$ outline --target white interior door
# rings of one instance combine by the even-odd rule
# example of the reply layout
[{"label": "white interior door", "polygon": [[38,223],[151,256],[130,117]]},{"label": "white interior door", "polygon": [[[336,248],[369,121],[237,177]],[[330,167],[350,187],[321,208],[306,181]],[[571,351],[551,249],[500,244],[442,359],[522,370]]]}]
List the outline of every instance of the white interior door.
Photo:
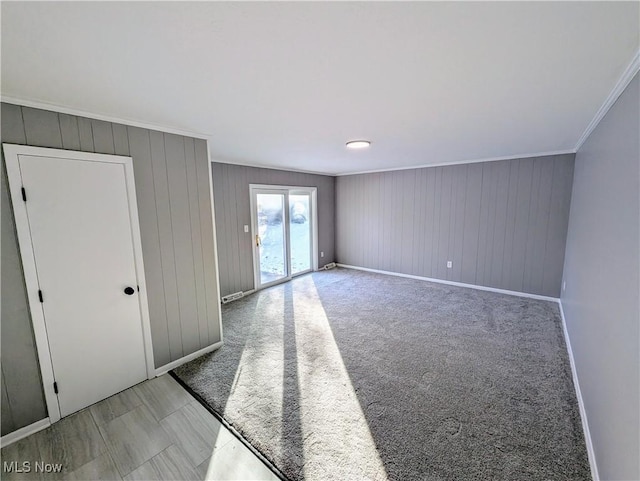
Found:
[{"label": "white interior door", "polygon": [[[33,155],[18,155],[19,175],[26,199],[24,209],[41,300],[40,308],[43,316],[60,414],[65,416],[147,379],[149,350],[145,343],[145,331],[141,306],[138,275],[134,247],[139,236],[136,219],[132,222],[130,201],[132,178],[127,179],[127,166],[122,163]],[[13,193],[17,186],[11,185],[15,205],[16,197]],[[21,237],[21,249],[29,248],[24,243]],[[14,169],[13,184],[17,183]]]}]

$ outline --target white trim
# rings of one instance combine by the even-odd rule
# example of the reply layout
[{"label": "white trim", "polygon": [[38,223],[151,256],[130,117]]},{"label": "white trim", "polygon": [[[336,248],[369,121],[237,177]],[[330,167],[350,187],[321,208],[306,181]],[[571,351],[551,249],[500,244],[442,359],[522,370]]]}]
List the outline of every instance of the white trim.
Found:
[{"label": "white trim", "polygon": [[[213,186],[212,167],[212,163],[208,160],[208,176],[210,199],[210,203],[212,218],[213,234],[213,244],[215,264],[215,299],[221,300],[220,289],[219,262],[217,244],[217,236],[215,216],[215,210]],[[220,343],[222,344],[224,340],[222,318],[220,301],[216,302],[220,336]],[[209,142],[207,139],[206,143],[207,159],[210,160],[210,151]]]},{"label": "white trim", "polygon": [[147,376],[148,380],[155,376],[155,363],[153,355],[151,327],[150,317],[148,304],[146,280],[143,260],[143,256],[139,218],[133,166],[133,161],[131,157],[124,157],[125,178],[127,185],[127,190],[131,229],[134,252],[137,285],[138,289],[138,300],[142,324]]},{"label": "white trim", "polygon": [[579,408],[586,445],[593,481],[600,481],[595,454],[590,433],[586,411],[579,383],[576,367],[565,317],[561,299],[557,299],[561,316],[563,333],[571,368],[572,376]]},{"label": "white trim", "polygon": [[[254,289],[259,290],[284,282],[291,280],[290,265],[290,243],[287,237],[287,226],[289,222],[289,205],[288,201],[289,195],[289,191],[287,187],[280,186],[249,184],[250,196],[251,222],[251,234],[253,263],[254,283]],[[269,194],[277,194],[282,195],[284,216],[282,220],[283,226],[283,235],[285,238],[286,252],[284,257],[285,271],[285,276],[267,283],[261,283],[261,279],[259,245],[256,243],[259,236],[259,230],[256,205],[257,197],[260,193]]]},{"label": "white trim", "polygon": [[254,288],[253,287],[254,292],[258,290],[259,280],[257,273],[259,268],[256,265],[257,260],[256,251],[256,244],[257,238],[256,227],[257,223],[255,203],[255,199],[253,191],[250,184],[249,188],[250,204],[250,219],[251,225],[250,227],[251,239],[252,269]]},{"label": "white trim", "polygon": [[595,115],[579,139],[574,150],[577,152],[604,117],[620,96],[640,69],[640,48],[635,54],[631,61]]},{"label": "white trim", "polygon": [[235,161],[211,160],[212,163],[217,163],[256,168],[294,172],[332,177],[336,177],[374,173],[388,172],[446,166],[508,160],[512,160],[559,155],[573,154],[577,153],[575,149],[566,149],[564,150],[552,151],[495,157],[479,159],[471,159],[439,163],[423,164],[412,166],[397,167],[342,173],[331,173],[306,170],[248,163],[239,161]]},{"label": "white trim", "polygon": [[318,220],[317,197],[317,188],[314,188],[311,192],[311,216],[312,226],[311,224],[313,241],[312,244],[312,271],[319,271],[319,263],[318,259],[319,253],[319,231]]},{"label": "white trim", "polygon": [[221,160],[210,159],[211,163],[216,163],[246,167],[263,169],[274,170],[289,172],[294,172],[306,174],[317,175],[328,177],[334,177],[339,174],[337,174],[322,172],[306,170],[301,169],[284,167],[272,166],[263,164],[259,164],[241,161],[237,161]]},{"label": "white trim", "polygon": [[10,433],[5,435],[0,438],[0,447],[4,448],[5,447],[22,439],[38,432],[45,429],[51,425],[50,419],[48,417],[16,430]]},{"label": "white trim", "polygon": [[115,116],[105,115],[59,105],[42,101],[30,100],[12,96],[2,95],[0,101],[7,103],[27,107],[34,108],[82,117],[116,123],[129,126],[137,127],[201,139],[206,140],[211,135],[191,131],[174,127],[170,127],[152,123],[135,120],[120,118]]},{"label": "white trim", "polygon": [[160,367],[155,370],[155,376],[158,377],[178,367],[203,355],[218,349],[223,345],[223,341],[219,341],[211,345],[192,353],[177,360]]},{"label": "white trim", "polygon": [[344,268],[382,274],[419,280],[467,288],[504,294],[521,297],[556,302],[558,302],[558,298],[533,294],[496,288],[482,286],[458,282],[426,277],[381,270],[336,263],[337,266]]},{"label": "white trim", "polygon": [[37,295],[39,288],[35,258],[32,244],[26,204],[22,200],[22,179],[19,163],[19,155],[42,156],[87,161],[116,163],[124,165],[133,243],[135,266],[140,293],[138,297],[142,324],[146,368],[148,379],[155,375],[151,338],[151,332],[146,293],[146,285],[142,255],[139,224],[137,215],[135,185],[133,177],[133,162],[131,157],[89,153],[11,144],[3,144],[7,173],[14,213],[26,288],[39,361],[44,393],[50,422],[55,424],[61,417],[59,402],[53,386],[55,380],[43,308]]},{"label": "white trim", "polygon": [[344,173],[332,174],[338,177],[343,176],[388,172],[427,168],[468,164],[489,162],[507,160],[513,160],[529,158],[553,156],[571,154],[575,154],[577,150],[571,149],[563,150],[524,154],[485,158],[481,159],[472,159],[438,163],[424,164],[412,166],[387,168],[373,170],[359,171]]},{"label": "white trim", "polygon": [[273,184],[260,184],[250,183],[250,188],[272,190],[274,189],[277,190],[310,191],[312,188],[317,190],[317,186],[296,186]]},{"label": "white trim", "polygon": [[207,150],[210,163],[220,163],[255,168],[293,172],[331,177],[415,169],[495,161],[569,154],[575,153],[581,144],[581,141],[574,150],[564,150],[495,157],[480,159],[474,159],[410,166],[342,173],[332,173],[301,169],[292,167],[274,166],[241,161],[221,160],[212,159],[209,147],[210,134],[198,132],[141,121],[122,118],[80,110],[42,101],[24,99],[17,97],[2,95],[0,100],[6,103],[56,112],[131,126],[207,140]]}]

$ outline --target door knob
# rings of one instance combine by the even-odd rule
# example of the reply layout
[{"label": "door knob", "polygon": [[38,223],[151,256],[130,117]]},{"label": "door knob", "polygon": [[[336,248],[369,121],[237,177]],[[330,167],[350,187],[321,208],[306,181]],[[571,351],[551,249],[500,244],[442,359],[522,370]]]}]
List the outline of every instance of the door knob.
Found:
[{"label": "door knob", "polygon": [[127,295],[133,295],[135,291],[134,288],[130,287],[126,287],[124,290],[124,293]]}]

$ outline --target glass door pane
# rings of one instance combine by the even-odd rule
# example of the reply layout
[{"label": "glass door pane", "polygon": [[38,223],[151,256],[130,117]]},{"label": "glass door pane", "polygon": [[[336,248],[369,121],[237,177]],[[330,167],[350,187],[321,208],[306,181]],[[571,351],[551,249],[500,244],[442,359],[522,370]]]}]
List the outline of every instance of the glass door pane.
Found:
[{"label": "glass door pane", "polygon": [[265,285],[287,277],[287,257],[286,236],[285,193],[256,193],[257,222],[258,232],[256,241],[259,247],[259,258],[260,284]]},{"label": "glass door pane", "polygon": [[311,227],[310,194],[307,193],[289,194],[290,245],[291,255],[291,274],[294,275],[311,270]]}]

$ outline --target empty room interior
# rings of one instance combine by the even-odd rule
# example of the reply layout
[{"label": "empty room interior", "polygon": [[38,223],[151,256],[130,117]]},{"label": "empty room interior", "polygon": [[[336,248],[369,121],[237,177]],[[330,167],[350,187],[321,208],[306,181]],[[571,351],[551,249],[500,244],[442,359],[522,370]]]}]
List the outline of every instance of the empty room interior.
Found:
[{"label": "empty room interior", "polygon": [[1,2],[1,379],[1,480],[367,480],[640,481],[640,2],[15,2]]}]

